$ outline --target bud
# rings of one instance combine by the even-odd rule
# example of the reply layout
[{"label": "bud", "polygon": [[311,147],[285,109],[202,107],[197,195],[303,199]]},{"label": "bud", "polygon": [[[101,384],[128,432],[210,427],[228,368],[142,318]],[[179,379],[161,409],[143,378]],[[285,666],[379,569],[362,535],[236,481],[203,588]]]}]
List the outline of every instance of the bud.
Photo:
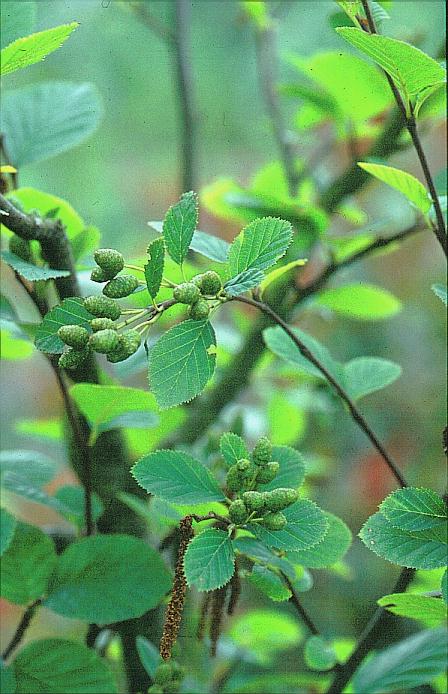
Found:
[{"label": "bud", "polygon": [[257,477],[257,484],[267,484],[271,482],[277,476],[280,467],[278,462],[270,462],[265,466],[260,468]]},{"label": "bud", "polygon": [[263,519],[261,523],[264,527],[270,530],[280,530],[284,528],[287,523],[287,520],[283,513],[279,512],[274,513],[268,513]]},{"label": "bud", "polygon": [[179,302],[183,304],[191,305],[196,303],[200,298],[200,292],[198,287],[194,283],[190,282],[186,282],[179,285],[174,289],[173,294],[174,299]]},{"label": "bud", "polygon": [[189,310],[189,314],[191,319],[196,320],[207,320],[210,310],[208,302],[204,299],[200,299],[192,305]]},{"label": "bud", "polygon": [[255,446],[252,453],[252,458],[255,463],[260,466],[264,466],[272,460],[272,447],[271,443],[267,437],[261,437]]},{"label": "bud", "polygon": [[247,459],[239,459],[236,464],[237,469],[241,472],[246,472],[250,469],[251,465],[251,462]]},{"label": "bud", "polygon": [[236,525],[243,524],[247,519],[248,515],[248,511],[244,503],[241,499],[237,499],[230,504],[229,511],[230,520]]},{"label": "bud", "polygon": [[110,318],[111,320],[115,320],[120,316],[121,312],[119,305],[112,299],[104,296],[89,296],[84,299],[84,306],[88,312],[97,317],[103,318],[101,317]]},{"label": "bud", "polygon": [[231,492],[238,492],[241,488],[243,484],[243,479],[242,474],[235,464],[229,468],[227,473],[226,480],[226,485],[227,489]]},{"label": "bud", "polygon": [[136,277],[132,275],[121,275],[123,276],[116,277],[108,282],[103,289],[103,294],[108,297],[117,299],[126,297],[133,293],[138,286],[139,283]]},{"label": "bud", "polygon": [[114,249],[97,249],[94,254],[94,259],[97,264],[103,271],[106,279],[113,279],[124,267],[124,259],[123,255]]},{"label": "bud", "polygon": [[64,325],[59,328],[57,332],[62,342],[76,350],[83,350],[87,345],[89,338],[89,333],[85,328],[79,325]]}]

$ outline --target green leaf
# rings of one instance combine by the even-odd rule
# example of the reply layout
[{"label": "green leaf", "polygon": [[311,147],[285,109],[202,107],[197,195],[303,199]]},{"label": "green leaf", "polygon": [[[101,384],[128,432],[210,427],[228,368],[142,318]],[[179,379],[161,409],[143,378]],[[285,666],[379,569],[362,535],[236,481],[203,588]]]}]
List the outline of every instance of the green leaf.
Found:
[{"label": "green leaf", "polygon": [[411,568],[430,569],[446,566],[446,557],[447,547],[446,538],[440,529],[429,529],[418,533],[402,530],[395,527],[379,512],[369,518],[360,531],[359,535],[366,546],[382,558],[399,565]]},{"label": "green leaf", "polygon": [[310,669],[320,671],[325,671],[333,668],[337,661],[336,654],[331,644],[320,636],[313,635],[307,639],[304,649],[304,656],[305,662]]},{"label": "green leaf", "polygon": [[388,291],[382,288],[373,285],[360,283],[353,285],[347,285],[326,290],[320,293],[314,302],[318,305],[323,306],[339,314],[353,319],[368,320],[378,320],[388,318],[394,315],[401,310],[401,302]]},{"label": "green leaf", "polygon": [[447,604],[448,602],[448,570],[445,570],[441,582],[441,590],[443,599]]},{"label": "green leaf", "polygon": [[36,3],[31,1],[18,3],[14,2],[4,1],[2,4],[1,29],[1,47],[3,48],[22,36],[30,34],[33,30],[36,18]]},{"label": "green leaf", "polygon": [[17,522],[15,518],[4,508],[0,508],[0,556],[2,556],[9,546],[11,542],[16,528]]},{"label": "green leaf", "polygon": [[6,92],[3,97],[1,120],[1,130],[5,133],[10,159],[16,167],[45,160],[68,150],[81,143],[97,129],[102,115],[102,106],[100,97],[94,85],[87,83],[80,83],[51,81],[44,83],[32,84],[13,91]]},{"label": "green leaf", "polygon": [[447,305],[448,301],[447,296],[447,287],[441,284],[434,284],[430,287],[436,295],[437,296],[441,299],[444,304]]},{"label": "green leaf", "polygon": [[288,560],[278,555],[254,538],[246,536],[236,538],[233,542],[235,550],[245,555],[258,564],[271,568],[277,569],[281,571],[294,583],[297,579],[297,575],[295,569]]},{"label": "green leaf", "polygon": [[64,270],[56,270],[49,268],[39,267],[31,263],[24,261],[23,259],[8,251],[3,251],[1,254],[1,259],[27,280],[31,281],[46,280],[69,276],[71,272]]},{"label": "green leaf", "polygon": [[234,240],[230,247],[228,257],[230,273],[236,275],[248,269],[253,268],[260,270],[264,270],[275,264],[285,253],[292,240],[292,228],[290,223],[281,219],[270,217],[266,217],[256,220],[245,227]]},{"label": "green leaf", "polygon": [[17,690],[16,687],[16,680],[14,670],[12,665],[8,666],[5,666],[4,662],[0,660],[0,691],[4,694],[15,694]]},{"label": "green leaf", "polygon": [[[237,646],[250,652],[258,662],[267,664],[274,658],[277,653],[298,645],[303,637],[297,620],[291,615],[277,611],[263,610],[252,610],[238,617],[230,629],[230,636]],[[263,686],[256,691],[264,691]],[[278,686],[274,691],[279,692]]]},{"label": "green leaf", "polygon": [[46,592],[49,579],[56,561],[56,554],[52,540],[36,527],[19,522],[9,546],[3,555],[1,565],[1,596],[13,603],[21,605],[27,605],[31,602],[43,596]]},{"label": "green leaf", "polygon": [[399,642],[377,654],[363,663],[357,671],[353,679],[353,691],[357,694],[381,694],[395,690],[407,691],[429,682],[440,673],[444,671],[446,663],[446,656],[447,642],[445,629],[434,629],[420,632]]},{"label": "green leaf", "polygon": [[143,666],[150,677],[154,679],[157,667],[161,664],[162,660],[158,649],[146,638],[142,636],[137,636],[136,641],[136,645],[140,660]]},{"label": "green leaf", "polygon": [[184,569],[187,582],[189,586],[193,586],[200,591],[210,591],[224,586],[230,579],[234,572],[235,558],[231,540],[226,532],[209,527],[197,536],[189,544],[184,559]]},{"label": "green leaf", "polygon": [[155,299],[159,291],[162,280],[164,268],[165,247],[163,238],[153,240],[148,247],[148,254],[149,258],[148,263],[144,266],[146,283],[147,285],[148,291],[152,299]]},{"label": "green leaf", "polygon": [[80,383],[73,386],[70,390],[71,395],[81,411],[88,420],[92,427],[90,442],[92,445],[100,433],[116,428],[122,427],[139,428],[139,417],[143,412],[150,417],[141,422],[144,427],[156,424],[158,420],[155,414],[156,406],[153,395],[140,389],[113,385],[100,385]]},{"label": "green leaf", "polygon": [[407,487],[408,488],[399,489],[389,495],[380,505],[380,511],[394,527],[404,530],[413,531],[420,531],[447,525],[447,509],[443,500],[431,489]]},{"label": "green leaf", "polygon": [[44,639],[31,642],[23,648],[14,660],[14,670],[17,682],[17,691],[23,694],[105,694],[115,694],[117,689],[114,677],[103,659],[99,657],[95,651],[77,642],[57,639]]},{"label": "green leaf", "polygon": [[279,487],[288,488],[296,488],[300,487],[304,480],[305,476],[305,463],[300,453],[291,447],[285,446],[273,446],[273,460],[278,462],[280,466],[277,476],[269,483],[261,486],[262,491],[272,490]]},{"label": "green leaf", "polygon": [[370,57],[392,77],[407,102],[409,96],[413,97],[426,88],[445,79],[445,71],[441,65],[423,52],[408,43],[380,35],[372,35],[357,28],[342,27],[336,30],[344,39]]},{"label": "green leaf", "polygon": [[328,522],[328,529],[325,535],[321,541],[313,547],[299,551],[292,552],[288,552],[288,556],[293,562],[309,568],[322,569],[331,566],[342,559],[350,547],[352,540],[352,535],[350,530],[346,524],[338,517],[328,512],[323,512]]},{"label": "green leaf", "polygon": [[132,467],[132,473],[139,485],[149,492],[166,501],[182,505],[213,501],[220,501],[225,498],[215,479],[206,467],[186,453],[180,451],[160,450],[143,457]]},{"label": "green leaf", "polygon": [[[189,248],[210,259],[220,263],[227,263],[228,251],[230,247],[229,243],[223,239],[198,230],[193,233]],[[159,233],[163,233],[163,222],[157,221],[152,221],[147,224]]]},{"label": "green leaf", "polygon": [[1,359],[4,360],[16,361],[29,358],[34,352],[34,347],[30,341],[17,336],[18,333],[20,335],[19,330],[8,330],[5,326],[6,321],[2,321],[3,325],[0,327],[1,347]]},{"label": "green leaf", "polygon": [[444,602],[438,598],[422,595],[418,595],[406,593],[398,593],[384,596],[377,601],[378,605],[383,607],[393,614],[404,617],[417,620],[427,627],[436,627],[442,625],[446,619],[446,606]]},{"label": "green leaf", "polygon": [[269,425],[269,437],[272,443],[282,445],[294,444],[302,438],[306,429],[307,423],[307,418],[304,408],[291,401],[287,394],[278,390],[273,392],[267,404],[267,418]]},{"label": "green leaf", "polygon": [[61,46],[69,36],[75,28],[79,26],[77,22],[72,23],[60,26],[33,34],[24,38],[19,38],[1,51],[1,66],[0,75],[3,76],[43,60],[46,56]]},{"label": "green leaf", "polygon": [[389,166],[378,164],[358,162],[358,166],[369,173],[376,178],[402,193],[411,203],[414,206],[424,214],[427,214],[431,206],[431,200],[425,188],[421,182],[411,174],[396,168]]},{"label": "green leaf", "polygon": [[264,278],[264,273],[256,268],[251,268],[240,273],[228,281],[224,285],[224,289],[227,295],[232,296],[237,296],[250,290],[260,285]]},{"label": "green leaf", "polygon": [[291,592],[279,575],[266,567],[258,565],[254,565],[252,571],[247,577],[248,581],[268,597],[275,602],[281,602],[287,600],[291,597]]},{"label": "green leaf", "polygon": [[286,273],[295,268],[300,266],[304,266],[308,260],[305,259],[297,259],[272,270],[261,282],[260,285],[261,293],[264,293],[268,286],[275,282],[282,276]]},{"label": "green leaf", "polygon": [[71,544],[59,557],[57,564],[49,585],[48,596],[43,604],[53,611],[66,617],[104,624],[135,618],[156,607],[170,589],[170,576],[158,553],[141,540],[130,536],[117,534],[88,537]]},{"label": "green leaf", "polygon": [[353,400],[357,400],[369,394],[379,390],[394,382],[401,375],[402,371],[401,367],[395,363],[381,358],[367,357],[360,357],[352,360],[345,364],[344,368],[344,372],[348,393]]},{"label": "green leaf", "polygon": [[444,117],[446,110],[446,80],[433,85],[420,92],[417,97],[414,109],[414,114],[416,118],[421,120],[432,117]]},{"label": "green leaf", "polygon": [[58,329],[64,325],[81,325],[91,332],[90,320],[94,317],[83,307],[83,299],[76,297],[66,299],[47,313],[36,332],[35,345],[40,351],[55,354],[63,352],[65,345],[57,334]]},{"label": "green leaf", "polygon": [[151,351],[149,362],[149,383],[160,407],[165,409],[191,400],[202,391],[214,372],[216,357],[215,353],[216,341],[215,333],[209,321],[197,321],[189,319],[173,327],[162,335]]},{"label": "green leaf", "polygon": [[[79,529],[83,529],[85,525],[85,491],[83,487],[66,485],[58,488],[53,498],[55,499],[59,507],[58,512],[70,522],[76,525]],[[97,521],[104,511],[104,507],[100,499],[96,493],[93,493],[91,498],[92,506],[92,512],[93,520]]]},{"label": "green leaf", "polygon": [[271,531],[256,523],[248,523],[249,530],[261,541],[267,546],[283,550],[291,550],[296,551],[312,547],[323,539],[328,529],[329,524],[322,510],[313,502],[307,499],[302,499],[283,511],[287,519],[287,524],[283,530]]},{"label": "green leaf", "polygon": [[231,432],[229,432],[222,435],[220,439],[220,450],[225,462],[229,467],[235,464],[239,460],[245,458],[247,459],[249,455],[245,442],[241,437]]},{"label": "green leaf", "polygon": [[198,219],[198,208],[197,197],[194,192],[183,193],[180,200],[168,210],[163,223],[163,232],[166,248],[170,256],[178,265],[182,265],[189,249],[193,234],[196,228]]},{"label": "green leaf", "polygon": [[55,477],[58,467],[54,462],[44,454],[37,451],[25,450],[4,450],[0,452],[0,472],[2,476],[6,473],[10,472],[18,475],[24,479],[29,483],[36,486],[42,486],[48,483]]}]

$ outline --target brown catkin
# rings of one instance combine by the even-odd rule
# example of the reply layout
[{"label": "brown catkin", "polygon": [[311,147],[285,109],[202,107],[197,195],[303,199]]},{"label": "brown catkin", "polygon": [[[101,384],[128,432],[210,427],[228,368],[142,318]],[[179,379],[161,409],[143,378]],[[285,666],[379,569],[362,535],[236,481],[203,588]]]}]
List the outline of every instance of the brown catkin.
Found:
[{"label": "brown catkin", "polygon": [[171,599],[167,608],[162,636],[159,649],[161,657],[165,660],[170,660],[172,649],[176,641],[179,632],[187,588],[187,584],[184,572],[183,560],[188,545],[194,534],[192,527],[193,520],[192,516],[185,516],[180,522],[179,528],[180,532],[180,540],[175,570]]},{"label": "brown catkin", "polygon": [[209,592],[204,595],[201,605],[200,615],[199,618],[196,635],[198,640],[202,640],[204,636],[207,617],[212,595],[213,593]]},{"label": "brown catkin", "polygon": [[210,632],[209,632],[211,643],[210,654],[212,657],[216,656],[218,639],[220,635],[223,615],[227,591],[229,584],[228,584],[214,591],[213,591],[211,611],[211,615]]},{"label": "brown catkin", "polygon": [[230,582],[230,595],[227,610],[227,614],[231,616],[234,612],[241,592],[241,581],[238,570],[238,566],[236,562],[235,571]]}]

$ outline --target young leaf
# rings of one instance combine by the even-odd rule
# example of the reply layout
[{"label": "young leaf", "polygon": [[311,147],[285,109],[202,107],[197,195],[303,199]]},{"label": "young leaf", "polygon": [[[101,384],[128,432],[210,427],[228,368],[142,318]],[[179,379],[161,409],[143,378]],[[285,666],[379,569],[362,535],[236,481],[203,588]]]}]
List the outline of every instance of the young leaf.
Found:
[{"label": "young leaf", "polygon": [[115,694],[117,690],[114,676],[104,660],[93,650],[80,643],[73,641],[54,639],[40,639],[27,644],[15,658],[13,663],[16,680],[17,692],[32,694],[82,694]]},{"label": "young leaf", "polygon": [[63,352],[65,345],[57,334],[58,329],[64,325],[80,325],[91,332],[91,327],[89,322],[93,316],[84,308],[82,299],[75,297],[62,300],[62,304],[56,306],[46,314],[36,333],[35,342],[35,346],[42,352],[57,354]]},{"label": "young leaf", "polygon": [[296,570],[288,560],[280,556],[260,542],[254,538],[246,536],[236,538],[233,542],[235,550],[245,555],[253,560],[258,564],[268,567],[279,569],[283,573],[294,583],[297,579],[297,574]]},{"label": "young leaf", "polygon": [[[291,615],[275,610],[251,610],[238,617],[232,625],[230,632],[230,637],[240,648],[249,650],[258,663],[269,664],[277,653],[299,644],[302,638],[302,633],[298,621]],[[278,674],[275,675],[277,685],[272,691],[278,692],[282,691],[278,686]],[[253,691],[265,691],[262,685]],[[297,689],[296,680],[294,681],[293,691]]]},{"label": "young leaf", "polygon": [[427,214],[431,206],[431,200],[425,188],[421,182],[411,174],[396,168],[389,166],[378,164],[358,162],[358,166],[366,171],[379,180],[402,193],[411,203],[414,206],[424,214]]},{"label": "young leaf", "polygon": [[441,299],[446,306],[448,302],[447,297],[447,287],[442,285],[443,284],[434,284],[430,287],[436,295],[437,296]]},{"label": "young leaf", "polygon": [[68,617],[103,624],[139,617],[147,611],[156,607],[170,589],[170,575],[158,553],[140,539],[125,535],[116,534],[88,537],[71,544],[59,557],[50,583],[47,597],[43,604],[58,614]]},{"label": "young leaf", "polygon": [[[139,428],[140,426],[149,427],[157,424],[156,405],[153,395],[141,389],[110,385],[99,385],[83,383],[78,383],[71,388],[70,393],[81,411],[89,421],[92,427],[90,443],[93,443],[101,432],[120,427]],[[147,415],[142,421],[138,418],[143,414]]]},{"label": "young leaf", "polygon": [[373,285],[359,283],[355,285],[344,285],[340,287],[329,289],[324,291],[319,294],[315,302],[318,305],[323,306],[339,314],[353,319],[366,320],[379,320],[391,317],[401,310],[401,302],[388,291]]},{"label": "young leaf", "polygon": [[[226,263],[230,244],[223,239],[198,230],[196,230],[193,235],[189,248],[210,259],[220,263]],[[147,224],[159,233],[163,233],[163,222],[157,221],[151,221]]]},{"label": "young leaf", "polygon": [[273,547],[282,550],[291,550],[295,551],[312,547],[323,539],[328,529],[329,524],[322,510],[313,502],[307,499],[301,499],[283,511],[287,519],[287,524],[283,530],[271,531],[256,523],[251,523],[247,526],[253,534],[268,547]]},{"label": "young leaf", "polygon": [[13,537],[16,528],[17,522],[15,518],[4,508],[0,508],[0,556],[2,556],[9,546]]},{"label": "young leaf", "polygon": [[178,265],[182,265],[189,249],[193,234],[196,228],[198,219],[198,208],[197,197],[194,192],[183,193],[180,200],[168,210],[163,223],[163,232],[166,248],[170,256]]},{"label": "young leaf", "polygon": [[220,501],[225,498],[215,479],[206,467],[186,453],[180,451],[160,450],[145,456],[133,466],[132,473],[139,485],[149,492],[166,501],[182,505],[200,503],[210,501]]},{"label": "young leaf", "polygon": [[306,265],[307,259],[297,259],[292,261],[273,270],[261,281],[260,285],[261,293],[264,293],[268,286],[275,282],[282,276],[286,273],[295,268]]},{"label": "young leaf", "polygon": [[27,450],[4,450],[0,452],[0,472],[2,476],[8,472],[16,474],[24,479],[30,484],[37,486],[42,486],[48,483],[55,477],[58,467],[53,461],[44,454],[37,451]]},{"label": "young leaf", "polygon": [[446,619],[446,604],[441,600],[437,598],[424,595],[417,595],[408,593],[388,594],[377,601],[378,605],[383,607],[393,614],[411,619],[417,620],[427,627],[436,627],[442,625]]},{"label": "young leaf", "polygon": [[342,520],[336,516],[328,512],[323,512],[328,522],[328,529],[322,540],[316,545],[310,548],[292,552],[288,552],[288,556],[293,562],[309,568],[322,569],[330,566],[342,559],[350,547],[352,539],[352,535],[350,530]]},{"label": "young leaf", "polygon": [[216,339],[214,331],[209,321],[197,321],[189,319],[173,327],[162,335],[151,351],[149,362],[149,383],[160,407],[164,409],[189,401],[201,392],[214,372],[216,357],[214,350],[216,346]]},{"label": "young leaf", "polygon": [[234,240],[230,247],[228,257],[230,273],[236,275],[251,268],[262,270],[266,269],[275,264],[285,253],[292,240],[292,228],[290,223],[281,219],[268,217],[255,220],[245,227]]},{"label": "young leaf", "polygon": [[377,391],[389,385],[399,378],[402,372],[401,367],[397,364],[388,360],[372,357],[360,357],[352,360],[344,365],[344,374],[348,392],[353,400],[357,400],[369,394]]},{"label": "young leaf", "polygon": [[264,273],[261,271],[254,268],[251,268],[240,273],[225,283],[224,286],[225,293],[230,296],[237,296],[259,285],[264,280]]},{"label": "young leaf", "polygon": [[159,291],[163,276],[164,266],[165,247],[163,238],[159,238],[150,243],[147,250],[149,258],[148,263],[144,266],[145,276],[148,291],[152,299],[155,299]]},{"label": "young leaf", "polygon": [[305,474],[305,464],[303,458],[299,452],[292,448],[287,446],[273,446],[273,460],[279,463],[280,466],[279,471],[274,480],[267,484],[262,486],[263,491],[266,491],[281,487],[286,488],[296,488],[300,487],[304,480]]},{"label": "young leaf", "polygon": [[77,22],[73,22],[69,24],[63,25],[33,34],[24,38],[19,38],[1,51],[1,64],[0,75],[3,76],[25,67],[43,60],[46,56],[60,47],[70,35],[74,29],[79,26]]},{"label": "young leaf", "polygon": [[316,635],[312,635],[306,641],[304,649],[304,658],[307,665],[311,670],[324,671],[332,669],[337,661],[336,654],[331,644],[326,641],[321,637]]},{"label": "young leaf", "polygon": [[275,602],[281,602],[287,600],[291,597],[291,592],[279,575],[266,567],[258,565],[254,565],[252,571],[247,577],[248,581],[252,584],[268,597]]},{"label": "young leaf", "polygon": [[399,690],[404,691],[409,691],[419,686],[432,681],[439,673],[443,672],[446,664],[447,635],[445,629],[434,629],[420,632],[393,645],[363,662],[356,672],[353,681],[353,691],[357,694],[373,694]]},{"label": "young leaf", "polygon": [[381,35],[372,35],[357,28],[343,27],[336,30],[344,39],[370,57],[391,76],[407,101],[407,96],[414,96],[424,89],[445,79],[445,71],[440,64],[422,51],[407,43]]},{"label": "young leaf", "polygon": [[31,263],[25,261],[21,258],[13,253],[8,251],[2,251],[1,256],[2,260],[6,263],[24,278],[30,281],[46,280],[69,276],[71,272],[64,270],[56,270],[49,268],[39,267]]},{"label": "young leaf", "polygon": [[394,527],[412,532],[445,526],[447,522],[447,509],[445,503],[435,492],[430,489],[408,487],[399,489],[389,495],[380,505],[380,511]]},{"label": "young leaf", "polygon": [[235,560],[233,548],[228,533],[209,527],[193,539],[188,546],[184,559],[184,570],[186,579],[189,586],[193,586],[199,591],[210,591],[224,586],[233,575]]},{"label": "young leaf", "polygon": [[447,542],[442,529],[430,529],[420,532],[412,532],[395,528],[386,518],[383,514],[378,512],[369,518],[360,531],[359,536],[367,547],[381,557],[393,563],[410,568],[431,569],[442,567],[446,565]]},{"label": "young leaf", "polygon": [[244,440],[239,436],[231,432],[229,432],[222,435],[220,439],[220,450],[225,462],[229,467],[235,464],[239,460],[243,458],[248,458],[249,454]]},{"label": "young leaf", "polygon": [[94,85],[87,83],[79,83],[50,81],[45,83],[32,84],[4,94],[1,117],[1,128],[8,141],[8,151],[12,162],[18,167],[31,163],[45,160],[68,150],[82,142],[94,132],[100,123],[103,108],[100,97]]},{"label": "young leaf", "polygon": [[56,554],[52,540],[36,527],[19,522],[9,545],[2,557],[1,568],[1,596],[13,603],[21,605],[27,605],[45,594],[50,576],[56,561]]}]

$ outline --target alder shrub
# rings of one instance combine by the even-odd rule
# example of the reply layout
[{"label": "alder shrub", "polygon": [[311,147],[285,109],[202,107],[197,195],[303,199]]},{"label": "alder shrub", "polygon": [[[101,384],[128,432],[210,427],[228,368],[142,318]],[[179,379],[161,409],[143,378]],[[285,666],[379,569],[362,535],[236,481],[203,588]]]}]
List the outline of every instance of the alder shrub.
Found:
[{"label": "alder shrub", "polygon": [[[303,102],[297,118],[305,129],[329,119],[341,134],[370,135],[371,151],[321,192],[299,167],[291,182],[285,162],[266,165],[246,189],[229,179],[216,181],[203,191],[202,203],[217,216],[240,221],[243,227],[231,243],[198,229],[198,195],[189,190],[168,210],[162,222],[151,222],[146,257],[125,259],[119,248],[99,248],[99,231],[86,225],[69,203],[45,192],[16,186],[18,166],[68,149],[95,130],[97,93],[83,85],[47,83],[6,92],[2,128],[10,161],[2,166],[2,238],[9,244],[2,257],[41,315],[38,323],[23,323],[12,303],[2,296],[4,359],[25,360],[36,349],[46,356],[61,390],[66,415],[63,430],[46,421],[33,423],[32,431],[40,437],[63,437],[81,484],[47,491],[58,470],[51,457],[32,450],[3,451],[1,459],[5,507],[1,509],[2,598],[23,609],[17,627],[2,656],[2,689],[5,693],[62,692],[343,692],[367,693],[411,690],[446,691],[443,676],[446,647],[446,501],[435,491],[408,482],[360,409],[360,399],[393,383],[402,373],[398,363],[372,356],[360,356],[341,364],[322,343],[295,325],[300,304],[313,296],[315,306],[363,320],[392,317],[400,304],[388,290],[362,283],[326,287],[327,281],[341,269],[370,254],[398,249],[400,240],[420,231],[435,236],[446,253],[444,203],[428,168],[417,125],[428,126],[444,109],[445,71],[441,64],[412,45],[377,34],[385,3],[339,1],[341,50],[294,61],[299,72],[315,82],[284,85],[284,93]],[[316,620],[302,604],[302,593],[312,590],[315,571],[347,571],[344,559],[353,539],[345,520],[319,507],[310,497],[305,458],[293,447],[245,435],[238,416],[224,424],[219,412],[237,398],[260,354],[270,355],[258,373],[264,378],[274,362],[279,374],[297,384],[297,377],[337,397],[392,474],[398,486],[365,521],[358,535],[365,549],[402,568],[393,591],[377,600],[376,611],[358,641],[345,633],[329,636],[325,628],[326,614],[333,609],[323,590]],[[365,216],[360,208],[343,206],[344,199],[373,178],[400,191],[416,211],[412,226],[387,235],[362,227]],[[60,47],[78,25],[72,23],[13,40],[2,51],[2,76],[28,66]],[[58,615],[85,625],[79,638],[28,638],[27,629],[37,613]],[[20,519],[14,499],[28,500],[56,511],[72,530],[48,532]],[[382,162],[401,146],[414,146],[428,186],[408,173]],[[245,349],[233,358],[220,344],[230,307],[245,309],[237,314]],[[294,280],[317,244],[330,260],[318,276],[302,289]],[[273,28],[266,3],[242,3],[261,42]],[[333,238],[326,233],[332,213],[350,216],[359,233]],[[148,386],[140,389],[119,384],[148,361]],[[415,625],[411,635],[397,640],[391,625],[406,617]],[[274,401],[279,425],[294,406],[279,394]],[[296,667],[279,669],[276,655],[295,652]],[[34,141],[41,120],[49,119],[50,141]],[[90,296],[81,296],[78,281],[90,273]],[[433,283],[434,293],[446,303],[446,288]],[[377,640],[390,632],[389,645],[378,651]],[[342,39],[358,49],[358,54],[344,52]],[[378,117],[388,111],[385,126]]]}]

